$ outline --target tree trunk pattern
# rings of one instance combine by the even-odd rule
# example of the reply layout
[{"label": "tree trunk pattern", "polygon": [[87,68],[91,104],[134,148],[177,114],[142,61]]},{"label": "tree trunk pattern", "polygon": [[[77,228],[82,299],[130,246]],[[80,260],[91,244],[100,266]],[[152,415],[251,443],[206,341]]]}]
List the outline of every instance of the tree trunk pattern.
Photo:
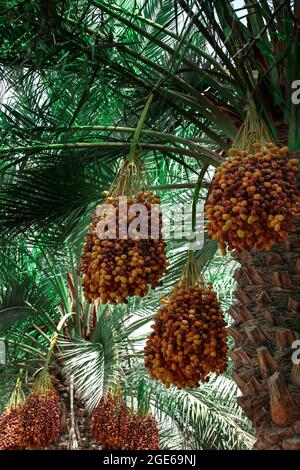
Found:
[{"label": "tree trunk pattern", "polygon": [[54,380],[55,387],[60,397],[61,411],[61,429],[60,440],[50,445],[48,449],[51,450],[67,450],[74,449],[74,441],[76,441],[78,450],[101,450],[101,446],[97,445],[92,438],[89,422],[90,418],[82,402],[74,392],[73,406],[74,410],[74,426],[73,423],[71,410],[70,389],[69,383],[68,385],[57,374]]},{"label": "tree trunk pattern", "polygon": [[233,255],[240,264],[234,275],[238,286],[235,292],[237,302],[228,310],[235,322],[228,328],[235,341],[235,347],[229,352],[234,364],[232,377],[243,394],[238,398],[238,402],[255,427],[257,439],[253,449],[284,450],[300,450],[300,365],[292,365],[292,342],[300,336],[300,218],[295,225],[295,231],[291,233],[288,240],[267,252],[251,251]]}]

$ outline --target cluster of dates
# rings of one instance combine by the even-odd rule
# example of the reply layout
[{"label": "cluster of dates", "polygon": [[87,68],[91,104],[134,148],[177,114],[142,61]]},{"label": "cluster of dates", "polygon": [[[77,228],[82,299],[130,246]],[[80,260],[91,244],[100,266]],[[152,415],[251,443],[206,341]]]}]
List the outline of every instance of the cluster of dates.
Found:
[{"label": "cluster of dates", "polygon": [[261,250],[269,250],[274,245],[286,239],[299,212],[299,198],[296,179],[298,160],[288,156],[288,147],[280,148],[271,143],[267,144],[253,143],[254,153],[233,149],[229,150],[229,159],[217,169],[212,182],[205,209],[205,214],[208,221],[207,227],[211,238],[216,239],[223,254],[226,254],[226,249],[239,251],[254,248]]},{"label": "cluster of dates", "polygon": [[199,281],[192,285],[186,286],[179,284],[169,298],[164,299],[152,326],[154,330],[148,338],[145,348],[145,365],[149,372],[151,378],[159,380],[167,387],[174,385],[179,388],[197,388],[200,381],[208,381],[210,372],[221,373],[225,371],[227,366],[227,352],[228,348],[226,344],[227,336],[223,314],[219,302],[211,284],[204,285],[204,281]]},{"label": "cluster of dates", "polygon": [[8,407],[0,417],[0,450],[44,449],[52,442],[59,438],[61,425],[60,416],[60,404],[58,395],[52,384],[51,378],[48,372],[42,371],[34,383],[32,391],[28,397],[15,400],[15,391]]},{"label": "cluster of dates", "polygon": [[148,415],[139,415],[132,411],[128,410],[124,402],[120,396],[109,393],[106,397],[102,397],[96,409],[93,411],[91,423],[92,435],[96,442],[101,445],[103,449],[112,450],[160,450],[159,433],[156,420],[153,416]]},{"label": "cluster of dates", "polygon": [[[143,297],[147,294],[150,287],[154,290],[158,285],[167,268],[166,257],[166,247],[162,235],[162,219],[160,211],[160,197],[152,193],[139,192],[135,198],[125,198],[125,203],[123,196],[107,197],[104,205],[99,205],[93,216],[90,233],[85,237],[85,243],[83,249],[81,268],[85,298],[90,304],[93,300],[100,299],[103,304],[127,303],[127,298],[135,296]],[[141,222],[137,229],[132,225],[139,215]],[[153,234],[153,220],[156,220],[157,233]],[[140,208],[140,213],[136,214],[135,208]],[[101,238],[100,228],[105,237]]]}]

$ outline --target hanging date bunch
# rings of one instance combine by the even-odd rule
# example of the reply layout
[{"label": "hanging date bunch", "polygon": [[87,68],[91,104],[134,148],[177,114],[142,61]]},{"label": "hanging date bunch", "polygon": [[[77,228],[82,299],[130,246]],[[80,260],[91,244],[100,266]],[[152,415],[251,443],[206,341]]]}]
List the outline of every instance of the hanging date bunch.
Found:
[{"label": "hanging date bunch", "polygon": [[27,446],[27,442],[25,434],[25,425],[23,409],[24,407],[25,397],[20,384],[20,380],[18,378],[16,385],[9,402],[3,413],[0,417],[0,450],[24,450]]},{"label": "hanging date bunch", "polygon": [[124,403],[119,394],[115,395],[110,392],[106,397],[102,397],[98,405],[92,413],[91,426],[93,439],[105,449],[109,450],[120,449],[122,448],[123,437],[127,435],[127,411]]},{"label": "hanging date bunch", "polygon": [[143,184],[142,167],[140,162],[136,156],[134,159],[125,161],[109,193],[105,193],[106,198],[103,204],[99,205],[93,215],[89,233],[85,238],[81,267],[85,297],[89,303],[99,298],[103,304],[127,303],[127,298],[135,296],[141,297],[145,296],[150,288],[154,289],[161,284],[161,279],[166,270],[166,248],[162,233],[162,221],[159,196],[142,189]]},{"label": "hanging date bunch", "polygon": [[127,427],[127,433],[128,437],[124,443],[123,450],[160,450],[160,440],[157,422],[153,416],[149,415],[138,415],[132,411],[129,417],[129,423]]},{"label": "hanging date bunch", "polygon": [[27,446],[32,449],[45,449],[51,442],[56,441],[59,437],[61,424],[60,423],[60,404],[58,395],[52,383],[51,377],[47,369],[43,369],[34,382],[32,390],[25,403],[23,408],[23,412],[26,420],[25,432],[26,436]]},{"label": "hanging date bunch", "polygon": [[217,240],[222,253],[226,255],[226,249],[233,250],[253,249],[268,250],[274,245],[286,239],[299,212],[299,196],[296,179],[298,160],[294,158],[289,158],[289,147],[278,147],[272,140],[264,124],[260,119],[253,105],[248,112],[247,117],[238,134],[233,146],[229,151],[229,158],[217,169],[212,182],[205,209],[205,215],[208,221],[209,237]]},{"label": "hanging date bunch", "polygon": [[125,403],[120,394],[115,395],[110,392],[106,397],[102,397],[97,407],[93,412],[91,422],[92,435],[96,442],[102,446],[102,449],[111,450],[159,450],[159,434],[156,420],[152,416],[138,415],[133,411],[128,410]]},{"label": "hanging date bunch", "polygon": [[220,374],[226,370],[227,364],[227,336],[223,314],[219,302],[211,284],[206,282],[202,279],[197,265],[190,252],[188,261],[184,269],[181,280],[169,297],[162,300],[162,306],[159,310],[152,326],[154,330],[148,338],[145,348],[145,365],[149,372],[152,379],[160,380],[167,387],[174,385],[179,388],[195,388],[199,386],[199,382],[209,380],[209,373],[214,372]]}]

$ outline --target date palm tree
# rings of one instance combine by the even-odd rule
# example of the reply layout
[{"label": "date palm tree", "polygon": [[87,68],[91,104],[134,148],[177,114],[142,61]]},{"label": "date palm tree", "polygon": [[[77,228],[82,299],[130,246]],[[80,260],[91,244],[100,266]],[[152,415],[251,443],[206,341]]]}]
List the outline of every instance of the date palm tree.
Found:
[{"label": "date palm tree", "polygon": [[[31,379],[44,364],[51,340],[56,332],[56,325],[69,314],[59,338],[51,363],[50,369],[60,396],[62,429],[60,440],[50,445],[50,449],[98,448],[92,438],[89,423],[89,416],[103,394],[117,383],[121,383],[129,406],[134,402],[139,412],[151,409],[159,424],[162,449],[235,449],[248,448],[254,443],[250,425],[235,401],[236,388],[228,375],[216,378],[198,390],[187,390],[167,389],[150,379],[143,364],[143,347],[156,309],[162,296],[169,292],[170,286],[179,275],[179,267],[168,275],[164,289],[151,295],[144,302],[134,301],[114,307],[92,305],[85,303],[81,286],[77,274],[77,265],[80,254],[81,232],[76,240],[73,231],[72,238],[65,241],[60,247],[42,244],[39,240],[30,241],[19,238],[17,244],[2,245],[0,252],[1,265],[0,270],[1,287],[0,294],[0,341],[5,341],[7,350],[7,365],[0,369],[0,411],[7,401],[21,370],[26,371],[23,383],[25,394],[30,390]],[[220,259],[216,258],[209,268],[209,274],[221,291],[225,280],[230,284],[231,280],[227,270],[220,268]],[[223,304],[228,306],[230,298],[220,295]],[[177,249],[169,254],[176,262]]]},{"label": "date palm tree", "polygon": [[[1,26],[4,39],[0,53],[1,73],[4,90],[1,121],[2,186],[0,196],[1,231],[5,239],[20,235],[48,246],[62,244],[87,224],[88,213],[117,169],[121,157],[127,152],[141,112],[150,93],[154,98],[137,146],[151,172],[152,184],[159,190],[183,197],[182,192],[195,186],[195,196],[205,197],[213,171],[226,157],[226,153],[245,117],[249,97],[254,100],[258,112],[276,141],[287,145],[297,158],[300,146],[299,128],[300,108],[293,94],[300,75],[299,18],[299,2],[282,0],[270,1],[213,2],[204,0],[144,1],[119,0],[114,2],[80,0],[76,2],[51,2],[51,8],[42,8],[44,2],[7,2],[6,16],[11,22],[8,27]],[[292,364],[292,343],[299,333],[299,278],[300,228],[298,224],[287,242],[268,252],[245,252],[233,255],[240,265],[234,276],[237,283],[236,302],[229,311],[234,321],[228,330],[236,343],[231,352],[233,367],[232,376],[241,391],[238,402],[257,431],[256,449],[300,449],[300,429],[299,366]],[[215,251],[214,243],[207,241],[199,254],[208,261]],[[184,261],[184,250],[174,255],[173,274]]]}]

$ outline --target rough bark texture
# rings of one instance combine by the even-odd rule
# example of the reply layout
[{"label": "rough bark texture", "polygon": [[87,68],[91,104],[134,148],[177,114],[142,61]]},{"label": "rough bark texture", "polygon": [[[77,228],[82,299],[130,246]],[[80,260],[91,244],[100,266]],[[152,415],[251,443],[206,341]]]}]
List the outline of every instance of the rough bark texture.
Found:
[{"label": "rough bark texture", "polygon": [[271,252],[245,252],[233,256],[241,263],[234,276],[239,286],[235,293],[237,301],[229,311],[235,322],[228,330],[235,340],[235,346],[230,354],[234,362],[233,378],[242,392],[242,396],[238,397],[238,402],[252,422],[256,430],[257,438],[254,449],[273,449],[300,450],[300,375],[299,366],[293,366],[291,343],[300,336],[300,218],[296,224],[295,231],[290,234],[288,241],[277,246]]},{"label": "rough bark texture", "polygon": [[75,391],[73,404],[74,412],[73,416],[74,420],[72,419],[70,393],[70,386],[64,383],[57,375],[54,380],[56,389],[59,394],[61,403],[61,412],[62,428],[59,442],[54,443],[49,446],[49,450],[66,450],[70,449],[87,450],[101,450],[100,446],[96,444],[92,438],[89,423],[90,418],[86,411],[82,402],[78,398]]}]

